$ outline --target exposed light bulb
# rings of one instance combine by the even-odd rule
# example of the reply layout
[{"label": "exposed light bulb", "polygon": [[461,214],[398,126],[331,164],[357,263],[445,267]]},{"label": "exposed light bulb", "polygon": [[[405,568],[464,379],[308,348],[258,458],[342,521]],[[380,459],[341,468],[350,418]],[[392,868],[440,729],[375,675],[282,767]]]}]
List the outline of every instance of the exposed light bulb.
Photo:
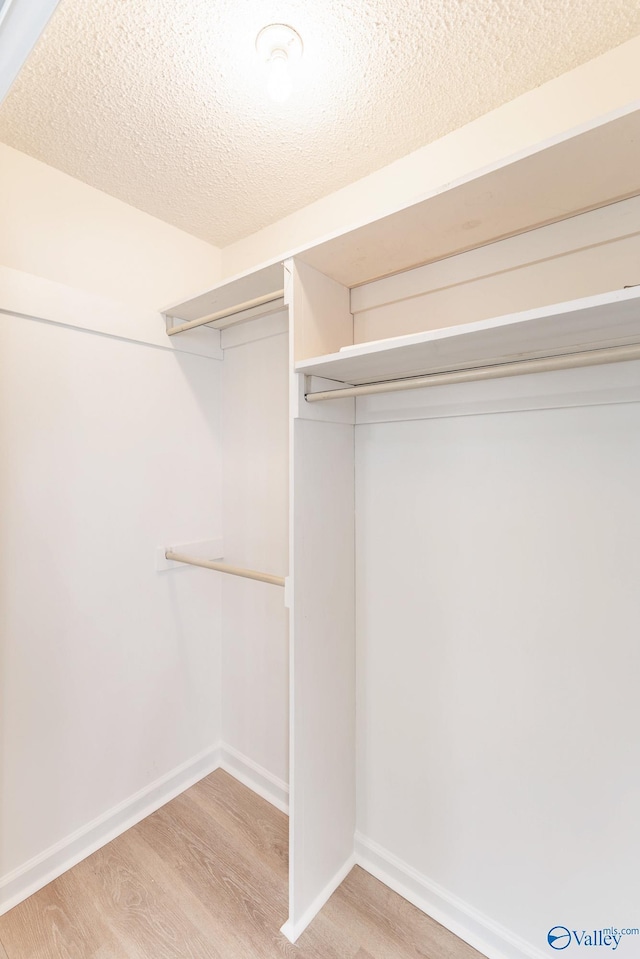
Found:
[{"label": "exposed light bulb", "polygon": [[303,48],[302,40],[297,32],[289,26],[284,24],[271,24],[261,30],[256,39],[256,49],[260,59],[264,62],[267,73],[266,89],[270,98],[277,103],[283,103],[290,97],[293,88],[291,72],[291,65],[302,56]]},{"label": "exposed light bulb", "polygon": [[288,59],[284,51],[275,51],[267,64],[268,74],[267,90],[268,94],[272,100],[278,103],[283,103],[290,97],[292,90],[292,82],[289,68]]}]

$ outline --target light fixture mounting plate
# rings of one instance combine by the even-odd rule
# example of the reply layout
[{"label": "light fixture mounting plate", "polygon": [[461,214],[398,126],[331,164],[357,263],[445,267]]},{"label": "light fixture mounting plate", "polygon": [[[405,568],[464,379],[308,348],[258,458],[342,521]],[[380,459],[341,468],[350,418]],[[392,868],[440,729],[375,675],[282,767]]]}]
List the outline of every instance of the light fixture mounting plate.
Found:
[{"label": "light fixture mounting plate", "polygon": [[265,62],[269,61],[275,56],[284,56],[290,63],[301,58],[303,50],[303,44],[300,36],[291,26],[284,24],[270,24],[261,30],[256,39],[256,50],[261,59]]}]

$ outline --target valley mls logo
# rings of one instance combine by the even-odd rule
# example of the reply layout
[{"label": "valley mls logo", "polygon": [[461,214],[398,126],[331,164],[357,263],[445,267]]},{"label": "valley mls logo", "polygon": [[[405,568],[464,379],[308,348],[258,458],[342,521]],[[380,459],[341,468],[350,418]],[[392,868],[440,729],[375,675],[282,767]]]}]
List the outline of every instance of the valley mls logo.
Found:
[{"label": "valley mls logo", "polygon": [[564,926],[555,926],[547,933],[547,940],[550,947],[557,951],[565,950],[573,943],[577,946],[591,946],[609,948],[615,952],[625,936],[640,936],[640,928],[618,928],[613,926],[601,929],[596,929],[591,931],[581,930],[570,930]]},{"label": "valley mls logo", "polygon": [[556,926],[550,930],[547,936],[548,942],[551,947],[556,950],[562,950],[567,948],[571,942],[571,932],[566,927],[560,926]]}]

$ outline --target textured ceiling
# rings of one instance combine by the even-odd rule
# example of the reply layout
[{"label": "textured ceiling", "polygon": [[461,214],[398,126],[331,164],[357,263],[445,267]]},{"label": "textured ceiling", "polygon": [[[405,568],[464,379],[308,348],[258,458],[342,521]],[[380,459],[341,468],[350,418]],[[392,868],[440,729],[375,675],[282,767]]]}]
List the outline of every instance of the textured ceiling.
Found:
[{"label": "textured ceiling", "polygon": [[[343,186],[640,33],[639,0],[63,0],[0,110],[0,140],[218,246],[226,245]],[[283,106],[268,101],[253,44],[260,28],[271,22],[288,22],[300,32],[306,49],[297,70],[293,97]]]}]

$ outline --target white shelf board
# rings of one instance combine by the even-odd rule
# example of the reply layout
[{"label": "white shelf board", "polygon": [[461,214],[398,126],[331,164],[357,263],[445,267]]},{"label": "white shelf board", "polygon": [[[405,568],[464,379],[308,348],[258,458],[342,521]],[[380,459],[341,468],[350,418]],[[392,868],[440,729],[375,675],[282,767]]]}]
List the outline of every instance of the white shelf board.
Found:
[{"label": "white shelf board", "polygon": [[[282,260],[254,271],[240,275],[178,305],[163,310],[164,315],[180,321],[189,322],[215,313],[222,310],[231,309],[239,303],[243,303],[282,289],[284,285],[284,274]],[[265,311],[266,307],[245,311],[247,320]]]},{"label": "white shelf board", "polygon": [[640,194],[640,111],[636,103],[621,114],[604,118],[586,129],[574,130],[463,178],[416,200],[414,204],[299,252],[300,259],[326,275],[350,288],[472,249]]},{"label": "white shelf board", "polygon": [[295,366],[296,372],[317,376],[347,384],[356,385],[432,373],[478,367],[530,358],[640,343],[640,287],[598,295],[472,323],[345,347],[340,352],[299,362]]},{"label": "white shelf board", "polygon": [[327,276],[350,288],[472,249],[640,194],[640,105],[636,103],[583,127],[563,134],[420,197],[413,204],[310,245],[292,251],[280,259],[240,275],[163,312],[177,320],[190,321],[283,287],[283,261],[293,255]]}]

